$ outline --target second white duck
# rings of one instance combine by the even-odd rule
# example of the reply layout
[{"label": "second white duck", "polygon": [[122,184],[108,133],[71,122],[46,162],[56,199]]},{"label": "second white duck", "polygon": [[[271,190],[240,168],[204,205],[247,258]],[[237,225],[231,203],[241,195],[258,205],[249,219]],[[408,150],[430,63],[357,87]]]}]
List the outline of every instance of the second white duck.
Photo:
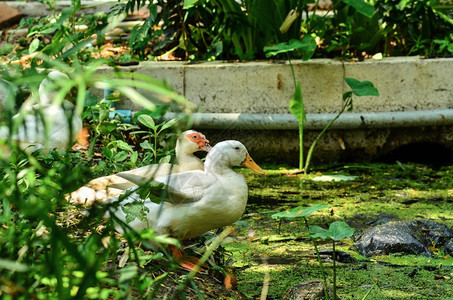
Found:
[{"label": "second white duck", "polygon": [[175,152],[177,163],[173,164],[168,163],[162,164],[154,164],[145,166],[132,170],[93,179],[84,186],[78,189],[70,194],[70,201],[74,203],[85,204],[91,204],[97,201],[101,202],[111,198],[116,197],[124,193],[129,188],[138,185],[122,177],[121,174],[126,174],[132,176],[137,176],[142,181],[147,181],[158,177],[167,176],[173,173],[178,173],[191,170],[203,170],[204,166],[202,161],[194,155],[195,152],[202,151],[210,152],[211,148],[209,141],[203,134],[194,130],[187,130],[182,133],[176,141]]}]

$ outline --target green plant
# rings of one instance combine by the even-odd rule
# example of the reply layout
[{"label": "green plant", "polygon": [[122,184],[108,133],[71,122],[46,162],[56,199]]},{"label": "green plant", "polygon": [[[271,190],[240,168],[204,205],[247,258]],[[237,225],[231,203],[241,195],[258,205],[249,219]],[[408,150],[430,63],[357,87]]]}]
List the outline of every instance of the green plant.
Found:
[{"label": "green plant", "polygon": [[[328,239],[332,240],[333,260],[333,288],[334,300],[336,296],[336,268],[335,241],[340,241],[344,239],[352,236],[354,232],[354,229],[344,222],[340,221],[337,221],[330,224],[328,230],[318,226],[309,226],[310,234],[311,239],[321,239],[325,240]],[[318,253],[318,260],[320,260]]]},{"label": "green plant", "polygon": [[[176,118],[160,124],[156,124],[152,117],[146,114],[142,114],[137,117],[137,121],[141,124],[147,128],[147,130],[142,130],[131,132],[131,134],[146,134],[148,135],[143,137],[149,139],[144,141],[139,145],[145,150],[150,150],[153,156],[150,158],[143,158],[147,161],[152,161],[157,162],[157,158],[159,153],[159,149],[158,145],[162,138],[164,131],[170,128],[175,125],[179,121]],[[166,155],[161,162],[168,162],[170,157]]]},{"label": "green plant", "polygon": [[[61,85],[53,101],[60,104],[68,91],[76,90],[77,94],[73,99],[77,110],[84,116],[86,124],[93,126],[93,144],[99,143],[108,162],[101,161],[89,151],[85,153],[72,150],[26,153],[10,140],[0,142],[12,153],[9,157],[0,156],[0,196],[2,203],[0,210],[0,221],[2,225],[0,232],[0,297],[7,299],[23,298],[52,299],[89,298],[128,298],[134,289],[154,294],[161,282],[151,276],[159,269],[144,269],[143,264],[153,260],[168,268],[174,265],[170,256],[158,247],[160,254],[146,258],[134,247],[136,243],[146,244],[150,239],[158,246],[169,241],[160,240],[149,232],[144,236],[132,232],[126,236],[136,265],[122,270],[115,265],[117,253],[125,251],[120,239],[115,232],[114,220],[104,221],[104,215],[111,204],[89,209],[89,216],[84,215],[67,202],[65,195],[81,186],[96,173],[111,174],[111,167],[119,169],[132,167],[137,161],[133,158],[138,156],[123,131],[129,130],[121,122],[109,119],[110,107],[87,93],[87,87],[114,88],[151,111],[157,111],[161,104],[176,112],[189,111],[194,107],[186,100],[172,91],[163,83],[143,75],[120,73],[106,75],[94,73],[99,63],[81,65],[75,55],[71,66],[41,54],[34,59],[41,61],[41,66],[59,70],[71,75],[71,80]],[[37,87],[45,75],[38,72],[36,68],[24,69],[1,65],[0,70],[3,78],[15,89],[24,87],[36,97]],[[17,109],[12,105],[7,105],[7,109],[2,116],[1,124],[11,126],[13,132],[23,122],[23,118],[11,118],[16,113],[23,115],[30,113],[23,107]],[[154,93],[154,98],[145,96],[137,91],[137,87]],[[24,99],[7,99],[19,103]],[[20,97],[20,93],[16,93],[14,97]],[[151,292],[150,286],[156,289]]]},{"label": "green plant", "polygon": [[414,0],[403,1],[403,2],[392,0],[378,0],[375,3],[376,12],[381,16],[383,24],[386,24],[386,43],[384,53],[394,55],[415,55],[434,56],[437,54],[443,55],[442,50],[435,48],[432,44],[434,40],[450,39],[451,44],[451,34],[453,27],[453,20],[451,12],[451,5],[442,5],[440,1]]},{"label": "green plant", "polygon": [[333,291],[334,299],[336,296],[336,264],[335,245],[335,241],[339,241],[352,236],[354,229],[344,222],[340,221],[337,221],[330,224],[329,229],[325,229],[318,226],[310,226],[308,223],[307,217],[314,212],[329,207],[326,205],[316,204],[309,207],[297,207],[283,212],[277,213],[272,215],[272,218],[280,220],[283,219],[292,219],[300,217],[303,218],[306,229],[309,233],[309,237],[314,247],[317,257],[322,276],[324,287],[325,299],[330,299],[327,286],[326,273],[319,252],[316,241],[316,239],[328,239],[332,240],[333,260]]},{"label": "green plant", "polygon": [[304,164],[303,145],[303,127],[306,120],[302,91],[300,83],[297,83],[292,63],[288,53],[292,52],[296,52],[305,60],[310,59],[313,55],[316,48],[316,44],[314,38],[307,34],[301,41],[292,39],[287,44],[286,42],[277,44],[278,45],[263,47],[267,57],[271,57],[282,54],[286,54],[287,56],[291,71],[294,87],[294,93],[289,105],[290,112],[294,115],[299,125],[299,141],[300,145],[299,158],[299,168],[302,170]]},{"label": "green plant", "polygon": [[353,78],[345,78],[346,83],[350,86],[351,90],[344,93],[342,107],[338,113],[323,129],[312,144],[309,149],[304,169],[305,175],[308,171],[312,156],[315,148],[318,142],[323,135],[338,118],[343,114],[345,110],[352,111],[353,107],[353,100],[352,95],[359,96],[379,96],[378,90],[374,86],[371,81],[364,81],[362,82]]},{"label": "green plant", "polygon": [[[289,105],[290,112],[294,115],[299,125],[299,141],[300,145],[299,158],[299,169],[304,171],[305,175],[308,171],[308,170],[314,150],[318,142],[325,132],[341,115],[346,109],[350,112],[353,108],[353,100],[352,95],[361,96],[379,96],[378,92],[371,82],[367,81],[361,82],[352,78],[345,78],[346,83],[350,86],[352,90],[344,93],[343,96],[343,104],[337,116],[328,123],[312,144],[308,152],[306,161],[304,166],[303,143],[303,138],[304,124],[306,120],[302,91],[300,83],[296,83],[296,79],[293,66],[290,58],[288,54],[288,59],[291,70],[294,87],[294,93]],[[302,41],[292,40],[287,43],[281,43],[274,46],[265,47],[266,56],[270,57],[291,52],[297,52],[302,56],[303,60],[308,60],[313,56],[316,46],[314,39],[310,36],[305,36]]]}]

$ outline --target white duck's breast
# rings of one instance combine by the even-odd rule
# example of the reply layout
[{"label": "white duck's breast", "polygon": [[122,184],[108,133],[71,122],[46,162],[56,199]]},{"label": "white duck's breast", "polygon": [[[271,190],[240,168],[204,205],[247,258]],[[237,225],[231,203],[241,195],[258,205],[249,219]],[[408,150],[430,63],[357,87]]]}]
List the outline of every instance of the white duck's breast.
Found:
[{"label": "white duck's breast", "polygon": [[172,219],[168,225],[171,226],[171,233],[178,237],[186,238],[190,238],[198,236],[210,230],[229,225],[240,219],[244,211],[247,202],[248,190],[245,180],[242,175],[232,172],[228,176],[223,176],[217,180],[215,184],[206,189],[201,200],[195,203],[183,205],[173,206],[168,212],[172,214],[167,216]]}]

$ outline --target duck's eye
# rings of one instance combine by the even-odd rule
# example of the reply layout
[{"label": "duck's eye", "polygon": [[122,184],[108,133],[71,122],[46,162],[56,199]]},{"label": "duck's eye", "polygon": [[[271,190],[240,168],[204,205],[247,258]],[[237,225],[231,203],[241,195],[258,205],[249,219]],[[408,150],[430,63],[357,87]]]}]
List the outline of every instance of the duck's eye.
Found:
[{"label": "duck's eye", "polygon": [[194,139],[198,139],[198,136],[197,135],[193,135],[192,138]]},{"label": "duck's eye", "polygon": [[237,150],[241,149],[238,147],[233,148],[236,150]]}]

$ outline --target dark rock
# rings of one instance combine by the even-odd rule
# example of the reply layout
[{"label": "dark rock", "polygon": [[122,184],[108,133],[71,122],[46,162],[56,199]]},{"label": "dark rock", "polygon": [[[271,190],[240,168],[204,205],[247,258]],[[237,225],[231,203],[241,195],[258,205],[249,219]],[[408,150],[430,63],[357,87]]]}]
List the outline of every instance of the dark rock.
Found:
[{"label": "dark rock", "polygon": [[[344,263],[356,263],[357,261],[352,255],[346,252],[342,251],[335,251],[335,257],[337,262]],[[320,249],[319,252],[320,256],[328,256],[333,259],[333,250],[329,249]]]},{"label": "dark rock", "polygon": [[451,239],[445,244],[444,249],[445,254],[449,254],[447,255],[453,256],[453,239]]},{"label": "dark rock", "polygon": [[418,270],[417,269],[413,269],[409,274],[406,275],[411,278],[412,278],[417,274]]},{"label": "dark rock", "polygon": [[[319,280],[310,280],[295,285],[288,290],[282,297],[283,300],[306,300],[325,299],[325,294],[324,289],[323,282]],[[328,290],[330,299],[334,299],[333,290],[329,285]],[[336,299],[340,299],[337,296]]]},{"label": "dark rock", "polygon": [[430,246],[442,247],[453,238],[453,233],[449,227],[443,224],[438,223],[426,220],[418,220],[414,221],[395,221],[374,227],[366,231],[358,241],[352,246],[361,254],[367,257],[375,255],[384,255],[392,253],[423,255],[431,258],[432,253],[429,249]]}]

